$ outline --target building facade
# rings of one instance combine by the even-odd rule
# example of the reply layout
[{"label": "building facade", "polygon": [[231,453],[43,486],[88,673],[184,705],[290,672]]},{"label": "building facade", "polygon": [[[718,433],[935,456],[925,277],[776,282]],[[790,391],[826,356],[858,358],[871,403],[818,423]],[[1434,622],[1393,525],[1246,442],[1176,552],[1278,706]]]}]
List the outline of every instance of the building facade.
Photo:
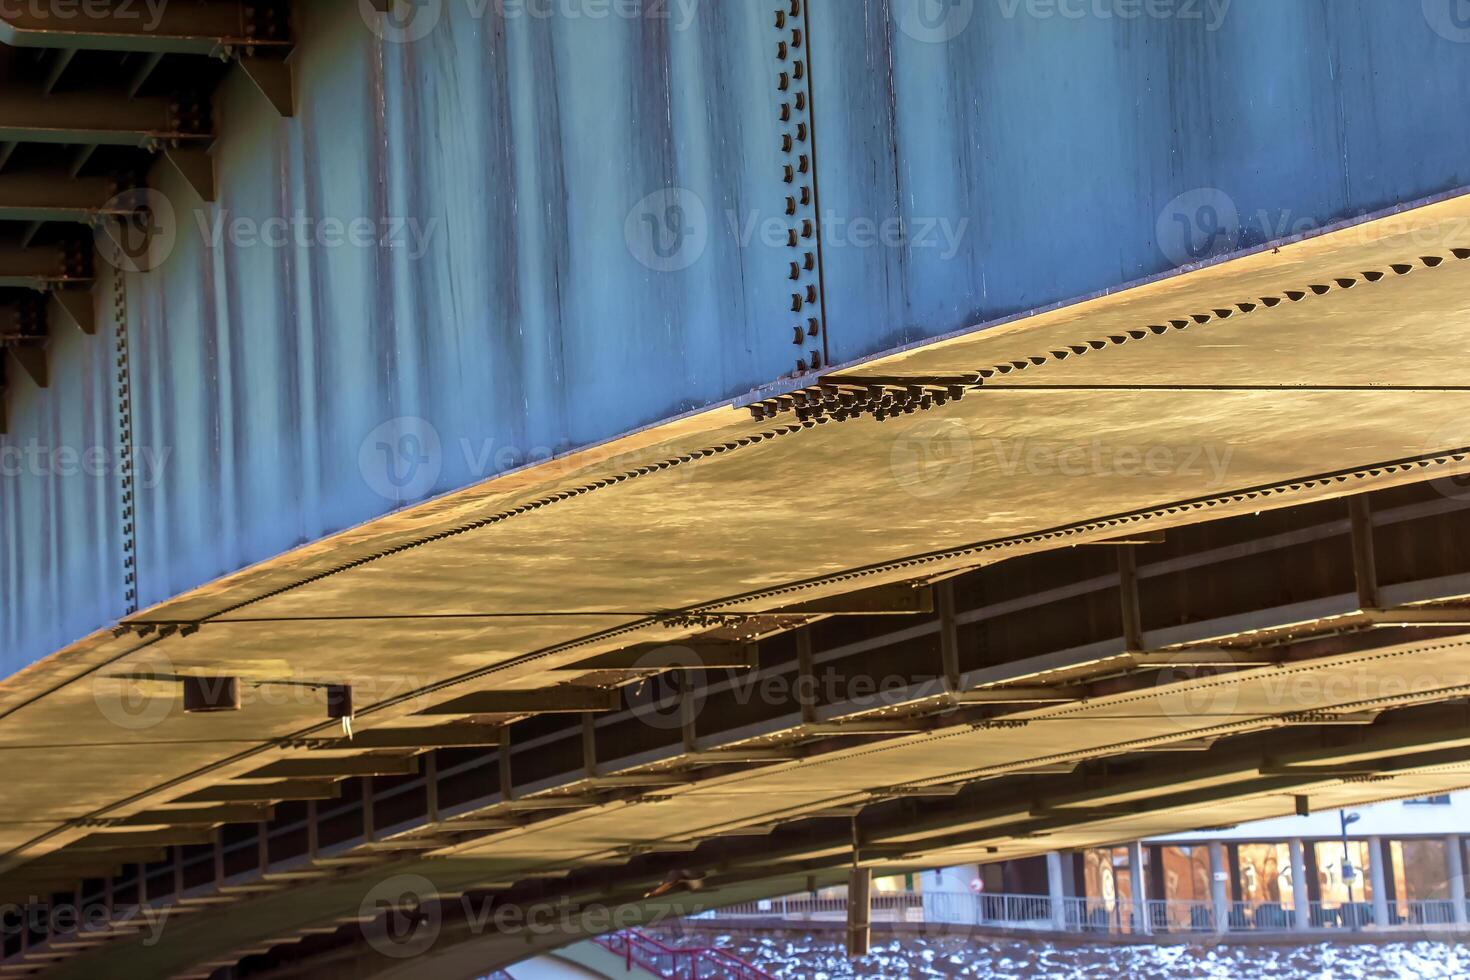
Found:
[{"label": "building facade", "polygon": [[934,921],[1020,925],[1067,930],[1137,933],[1465,928],[1467,921],[1465,873],[1470,822],[1470,793],[1398,800],[1350,811],[1328,811],[1140,841],[1114,847],[1052,853],[1043,859],[941,869],[920,876],[927,919]]}]

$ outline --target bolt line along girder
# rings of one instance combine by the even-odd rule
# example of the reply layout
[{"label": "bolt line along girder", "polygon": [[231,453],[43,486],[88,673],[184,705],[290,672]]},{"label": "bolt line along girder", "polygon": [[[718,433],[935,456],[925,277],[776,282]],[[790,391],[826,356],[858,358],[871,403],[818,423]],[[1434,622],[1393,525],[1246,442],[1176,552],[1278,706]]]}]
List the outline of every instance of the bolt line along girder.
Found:
[{"label": "bolt line along girder", "polygon": [[213,134],[179,128],[171,99],[164,97],[128,98],[116,93],[82,92],[45,95],[40,90],[21,86],[8,86],[0,90],[0,142],[77,144],[148,147],[158,141],[210,142]]},{"label": "bolt line along girder", "polygon": [[34,4],[13,4],[0,11],[0,42],[13,47],[78,49],[211,55],[226,47],[269,48],[289,46],[290,41],[245,34],[246,0],[193,0],[158,5],[156,11],[141,4],[115,4],[101,17],[78,13],[71,18],[62,18]]}]

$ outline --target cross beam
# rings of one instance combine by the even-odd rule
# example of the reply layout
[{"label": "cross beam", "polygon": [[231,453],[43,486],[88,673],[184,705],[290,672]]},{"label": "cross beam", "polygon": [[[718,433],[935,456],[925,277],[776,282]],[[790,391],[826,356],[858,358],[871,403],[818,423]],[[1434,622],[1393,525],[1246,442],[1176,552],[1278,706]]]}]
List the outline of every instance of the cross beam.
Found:
[{"label": "cross beam", "polygon": [[274,817],[274,809],[268,804],[243,803],[191,808],[147,810],[118,820],[112,826],[124,827],[155,827],[233,823],[251,823],[268,821]]},{"label": "cross beam", "polygon": [[101,216],[122,217],[131,215],[136,208],[116,198],[120,189],[112,180],[98,177],[71,178],[65,171],[0,173],[0,220],[23,222],[42,222],[49,221],[88,224]]},{"label": "cross beam", "polygon": [[589,660],[578,662],[561,669],[579,671],[624,670],[664,671],[724,669],[754,669],[757,665],[755,645],[720,641],[689,640],[674,643],[641,645],[599,655]]},{"label": "cross beam", "polygon": [[514,715],[542,713],[578,713],[586,711],[612,711],[617,709],[620,700],[617,692],[593,688],[564,686],[552,689],[484,691],[464,695],[454,700],[430,707],[417,714],[428,716]]},{"label": "cross beam", "polygon": [[418,772],[418,763],[414,757],[397,755],[361,755],[346,757],[315,756],[307,758],[293,758],[278,760],[248,774],[245,778],[256,779],[287,779],[333,777],[410,775]]},{"label": "cross beam", "polygon": [[[45,348],[47,328],[46,308],[42,302],[28,300],[0,307],[0,350],[8,354],[7,360],[17,365],[38,388],[49,388],[49,372]],[[0,423],[0,432],[6,427]]]},{"label": "cross beam", "polygon": [[0,245],[0,288],[21,288],[45,291],[57,286],[73,284],[90,284],[93,280],[85,252],[63,245],[52,245],[24,247],[13,245]]},{"label": "cross beam", "polygon": [[68,16],[61,16],[48,5],[12,4],[0,8],[0,42],[13,47],[77,49],[212,55],[229,48],[270,49],[289,47],[284,16],[269,5],[235,0],[193,0],[183,3],[81,4]]},{"label": "cross beam", "polygon": [[[925,588],[916,588],[906,582],[784,605],[776,609],[753,611],[757,615],[833,616],[838,615],[906,615],[932,613],[934,609],[932,590]],[[717,612],[726,613],[735,611],[721,607]]]},{"label": "cross beam", "polygon": [[495,726],[468,724],[450,724],[421,728],[380,728],[356,732],[351,739],[339,739],[318,747],[336,749],[362,748],[367,749],[423,749],[465,747],[483,747],[499,745],[500,729]]},{"label": "cross beam", "polygon": [[161,142],[207,143],[214,140],[201,111],[193,112],[167,97],[128,97],[114,93],[81,92],[46,95],[39,89],[8,85],[0,93],[0,141],[123,146],[153,148]]},{"label": "cross beam", "polygon": [[182,804],[203,803],[238,803],[247,802],[270,803],[298,800],[319,800],[337,798],[341,792],[340,783],[337,779],[323,778],[319,779],[286,779],[277,781],[256,783],[232,782],[204,788],[182,797],[175,802]]},{"label": "cross beam", "polygon": [[89,851],[146,848],[159,848],[183,845],[199,845],[212,843],[215,838],[214,827],[207,825],[173,827],[157,830],[132,830],[95,833],[69,845],[68,851]]}]

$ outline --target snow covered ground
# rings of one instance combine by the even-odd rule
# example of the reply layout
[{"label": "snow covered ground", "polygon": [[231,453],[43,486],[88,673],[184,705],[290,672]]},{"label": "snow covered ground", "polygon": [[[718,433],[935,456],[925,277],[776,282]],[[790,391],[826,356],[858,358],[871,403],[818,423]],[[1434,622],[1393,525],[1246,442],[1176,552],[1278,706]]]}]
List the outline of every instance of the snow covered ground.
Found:
[{"label": "snow covered ground", "polygon": [[1380,945],[1319,944],[1300,947],[1270,946],[1105,946],[1059,947],[1043,943],[983,942],[952,937],[917,938],[880,941],[870,956],[849,964],[840,946],[823,937],[742,939],[721,935],[714,944],[725,947],[776,976],[796,980],[900,980],[925,977],[996,978],[1000,980],[1097,980],[1116,977],[1130,980],[1359,980],[1363,978],[1413,978],[1417,980],[1450,980],[1470,977],[1470,947],[1421,942]]}]

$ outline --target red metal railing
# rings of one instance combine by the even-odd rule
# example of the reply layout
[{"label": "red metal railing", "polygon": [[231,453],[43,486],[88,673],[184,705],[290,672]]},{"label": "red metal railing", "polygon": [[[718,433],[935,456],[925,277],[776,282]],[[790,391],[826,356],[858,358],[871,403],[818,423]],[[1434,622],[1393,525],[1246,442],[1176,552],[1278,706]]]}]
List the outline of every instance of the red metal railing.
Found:
[{"label": "red metal railing", "polygon": [[708,947],[678,947],[670,946],[639,930],[629,930],[596,938],[595,943],[624,958],[628,971],[636,965],[667,980],[777,980],[774,976],[725,951]]}]

